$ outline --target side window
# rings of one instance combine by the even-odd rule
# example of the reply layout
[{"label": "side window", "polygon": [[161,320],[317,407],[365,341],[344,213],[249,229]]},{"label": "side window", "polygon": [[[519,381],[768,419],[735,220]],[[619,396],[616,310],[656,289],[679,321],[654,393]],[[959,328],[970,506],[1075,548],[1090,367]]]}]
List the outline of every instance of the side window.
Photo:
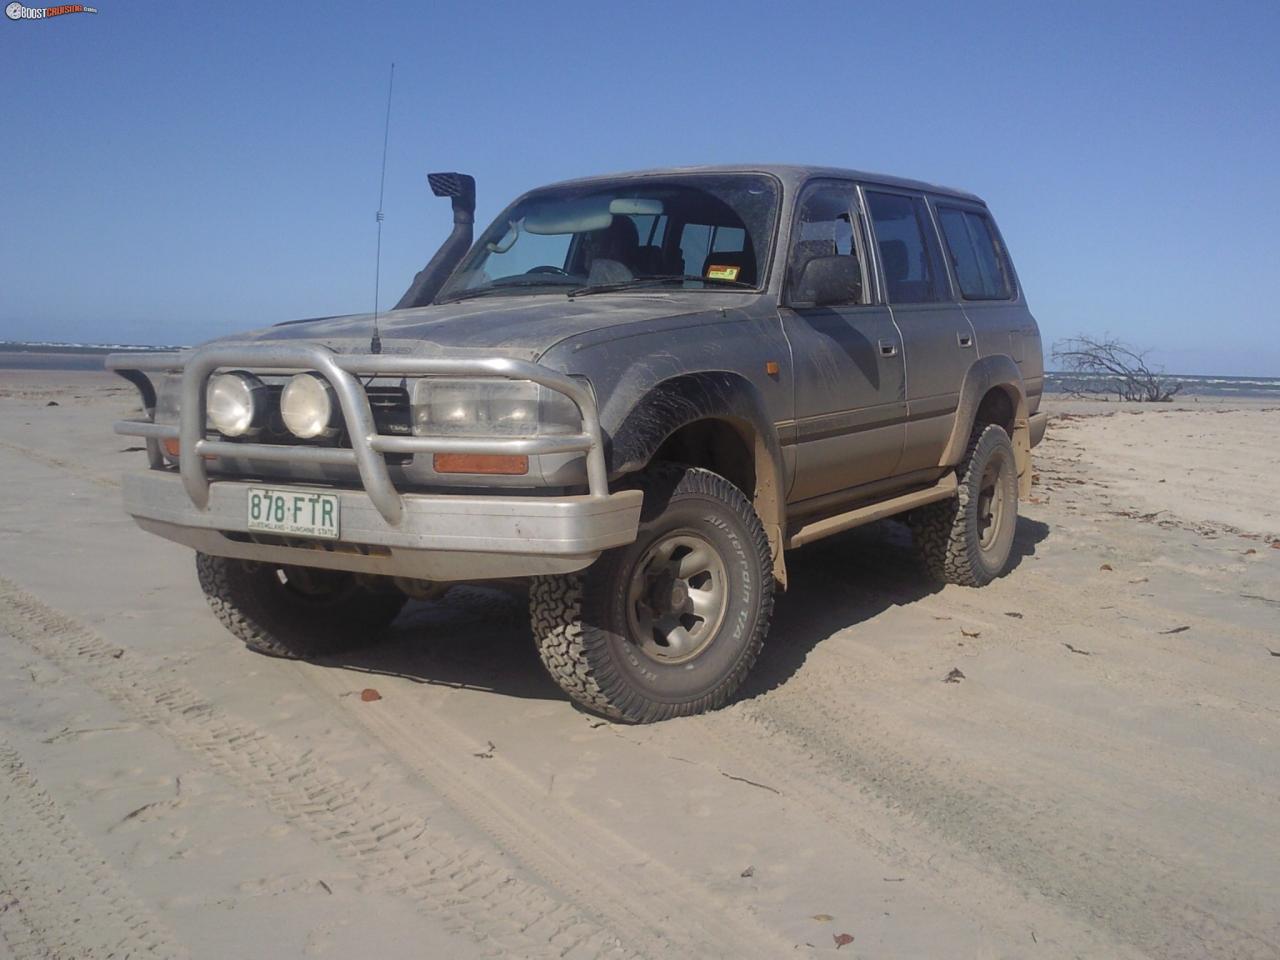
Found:
[{"label": "side window", "polygon": [[867,191],[868,210],[872,220],[885,279],[888,299],[891,304],[931,302],[944,299],[944,285],[933,253],[936,247],[931,223],[922,197]]},{"label": "side window", "polygon": [[854,234],[852,211],[855,207],[854,188],[850,183],[820,182],[809,186],[799,200],[789,261],[789,273],[793,298],[800,300],[810,299],[796,289],[806,264],[815,258],[838,256],[851,258],[845,275],[857,278],[851,290],[850,303],[865,303],[861,266]]},{"label": "side window", "polygon": [[1012,298],[1012,284],[1005,260],[988,217],[972,211],[940,206],[938,210],[939,220],[963,296],[972,300],[1007,299]]}]

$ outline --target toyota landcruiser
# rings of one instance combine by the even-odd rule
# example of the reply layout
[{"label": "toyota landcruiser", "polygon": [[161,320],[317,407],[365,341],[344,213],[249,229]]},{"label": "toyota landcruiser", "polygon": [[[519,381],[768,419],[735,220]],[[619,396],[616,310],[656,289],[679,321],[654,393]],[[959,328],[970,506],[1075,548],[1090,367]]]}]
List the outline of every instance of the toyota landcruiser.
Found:
[{"label": "toyota landcruiser", "polygon": [[218,618],[251,649],[278,656],[311,658],[373,640],[393,621],[408,598],[428,598],[461,581],[525,581],[534,636],[543,663],[567,694],[590,711],[636,723],[695,713],[726,704],[756,660],[769,625],[775,591],[787,585],[786,551],[887,516],[907,519],[928,573],[940,581],[979,587],[1006,570],[1021,496],[1030,490],[1032,449],[1044,434],[1042,347],[1004,243],[985,202],[970,193],[838,168],[738,166],[662,170],[575,180],[531,191],[507,207],[473,244],[475,181],[464,174],[432,174],[431,189],[452,201],[454,230],[390,312],[289,322],[175,353],[111,355],[106,363],[140,389],[145,418],[116,423],[117,433],[145,438],[150,468],[125,477],[125,507],[143,529],[195,549],[199,582]]}]

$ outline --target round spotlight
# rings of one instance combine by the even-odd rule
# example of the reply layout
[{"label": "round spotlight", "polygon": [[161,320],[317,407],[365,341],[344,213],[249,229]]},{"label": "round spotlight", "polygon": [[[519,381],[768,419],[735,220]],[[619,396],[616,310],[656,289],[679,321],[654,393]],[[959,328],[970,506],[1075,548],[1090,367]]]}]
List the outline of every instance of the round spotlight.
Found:
[{"label": "round spotlight", "polygon": [[332,435],[336,430],[333,422],[336,405],[332,388],[325,379],[315,373],[303,373],[292,377],[283,389],[280,400],[280,412],[285,425],[292,434],[303,440]]},{"label": "round spotlight", "polygon": [[264,413],[267,388],[257,377],[241,370],[216,375],[208,382],[206,402],[207,419],[210,426],[225,437],[238,437],[255,433],[260,429]]}]

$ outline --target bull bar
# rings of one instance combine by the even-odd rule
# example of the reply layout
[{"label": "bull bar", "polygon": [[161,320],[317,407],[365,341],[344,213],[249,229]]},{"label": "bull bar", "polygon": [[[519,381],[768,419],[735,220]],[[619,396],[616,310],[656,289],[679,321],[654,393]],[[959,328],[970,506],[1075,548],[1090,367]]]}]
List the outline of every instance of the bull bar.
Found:
[{"label": "bull bar", "polygon": [[[105,368],[122,373],[181,373],[182,382],[178,425],[154,423],[154,410],[148,410],[149,420],[119,420],[112,426],[117,434],[147,439],[154,465],[161,440],[177,439],[180,445],[179,470],[185,492],[196,509],[205,510],[210,502],[210,482],[204,457],[252,457],[270,461],[355,465],[365,493],[383,519],[394,528],[405,516],[402,498],[391,478],[384,454],[444,453],[534,455],[582,452],[585,456],[589,498],[605,501],[610,496],[598,408],[587,384],[533,362],[498,357],[449,358],[372,354],[340,354],[316,344],[242,343],[225,342],[206,345],[188,353],[117,353],[106,356]],[[570,398],[583,420],[577,434],[525,437],[390,436],[378,433],[367,394],[358,378],[375,376],[432,376],[494,378],[531,381]],[[325,378],[334,390],[351,444],[350,448],[234,442],[206,437],[206,392],[208,379],[216,370],[243,367],[257,373],[315,372]]]}]

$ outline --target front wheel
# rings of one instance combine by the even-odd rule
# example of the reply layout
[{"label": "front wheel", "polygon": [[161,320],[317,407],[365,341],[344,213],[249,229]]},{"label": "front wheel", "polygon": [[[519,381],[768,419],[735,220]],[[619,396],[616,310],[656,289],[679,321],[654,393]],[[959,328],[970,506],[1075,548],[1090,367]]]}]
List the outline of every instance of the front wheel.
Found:
[{"label": "front wheel", "polygon": [[1018,507],[1018,479],[1014,449],[1008,434],[995,424],[976,427],[959,468],[958,496],[954,499],[932,504],[913,511],[909,519],[915,541],[928,572],[936,581],[977,587],[985,585],[1004,572],[1009,560],[1016,528]]},{"label": "front wheel", "polygon": [[759,654],[772,612],[773,584],[770,548],[757,515],[741,491],[722,477],[704,469],[660,463],[640,476],[645,496],[638,536],[633,543],[607,552],[586,572],[535,578],[530,593],[532,621],[539,654],[550,674],[568,695],[589,710],[619,720],[640,723],[699,713],[720,707],[730,700]]},{"label": "front wheel", "polygon": [[242,561],[197,553],[197,578],[211,608],[223,625],[253,651],[277,657],[303,659],[344,651],[377,640],[394,619],[408,598],[397,590],[374,591],[359,583],[354,575],[346,572]]}]

